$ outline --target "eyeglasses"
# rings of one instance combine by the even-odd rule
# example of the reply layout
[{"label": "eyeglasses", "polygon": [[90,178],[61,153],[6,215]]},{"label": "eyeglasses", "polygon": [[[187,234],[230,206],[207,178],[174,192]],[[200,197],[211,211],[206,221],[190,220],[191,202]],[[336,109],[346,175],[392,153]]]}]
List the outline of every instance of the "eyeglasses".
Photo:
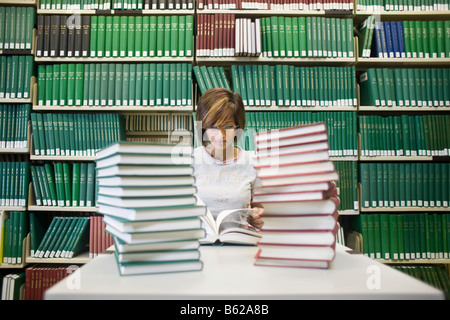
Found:
[{"label": "eyeglasses", "polygon": [[214,130],[217,131],[222,130],[229,131],[233,131],[237,129],[239,127],[235,125],[226,125],[224,126],[217,126],[207,127],[206,129]]}]

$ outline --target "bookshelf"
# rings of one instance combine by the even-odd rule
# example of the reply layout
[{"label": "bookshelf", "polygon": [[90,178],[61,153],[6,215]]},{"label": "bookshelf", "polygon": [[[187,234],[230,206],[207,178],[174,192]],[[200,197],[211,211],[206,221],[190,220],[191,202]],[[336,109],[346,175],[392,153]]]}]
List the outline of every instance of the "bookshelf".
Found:
[{"label": "bookshelf", "polygon": [[[326,114],[333,119],[338,114],[352,113],[359,122],[364,116],[380,115],[387,118],[405,114],[410,115],[449,115],[450,106],[389,106],[361,105],[361,88],[358,80],[361,73],[370,68],[380,69],[385,68],[450,69],[450,57],[440,58],[397,58],[359,57],[358,50],[361,35],[357,27],[368,17],[374,15],[381,21],[450,21],[450,10],[416,10],[400,11],[378,7],[374,10],[358,10],[358,0],[353,1],[353,9],[327,10],[322,9],[314,10],[305,9],[301,10],[233,9],[198,9],[198,2],[194,2],[191,9],[162,10],[158,9],[140,9],[122,10],[110,8],[82,9],[58,9],[44,8],[39,1],[18,1],[0,0],[0,6],[30,6],[36,9],[37,15],[48,16],[68,16],[75,15],[92,17],[97,16],[192,16],[194,21],[193,36],[193,51],[191,56],[113,57],[45,57],[36,55],[36,44],[39,30],[34,28],[32,50],[1,50],[0,55],[32,55],[34,63],[38,66],[69,64],[95,65],[100,64],[174,64],[183,63],[191,66],[220,67],[224,68],[229,85],[233,87],[231,67],[236,66],[293,66],[297,68],[339,67],[354,68],[354,76],[348,80],[354,83],[357,103],[353,105],[315,105],[309,104],[298,106],[274,103],[266,106],[246,105],[247,114],[272,115],[293,113],[302,114]],[[248,19],[253,20],[274,17],[329,19],[347,19],[351,21],[353,36],[352,57],[305,56],[279,57],[269,57],[264,54],[257,56],[199,56],[196,51],[199,40],[197,25],[200,16],[233,15],[234,19]],[[193,140],[193,125],[180,124],[176,117],[192,118],[200,92],[200,88],[193,73],[189,88],[192,103],[183,105],[123,105],[115,103],[106,105],[62,105],[58,103],[49,105],[39,105],[39,88],[42,84],[37,72],[30,78],[31,90],[29,99],[0,99],[0,104],[31,104],[32,112],[44,114],[51,113],[62,114],[66,113],[87,114],[97,113],[106,114],[118,114],[135,124],[124,129],[125,136],[129,139],[176,142]],[[449,156],[428,155],[416,156],[390,155],[362,156],[361,151],[361,134],[356,122],[350,133],[356,142],[356,154],[333,156],[333,161],[354,163],[359,177],[360,164],[378,162],[413,163],[449,163]],[[347,230],[350,220],[362,214],[391,213],[445,213],[449,211],[449,207],[377,207],[365,208],[361,206],[361,186],[358,179],[355,184],[357,195],[348,201],[357,201],[339,210],[341,222]],[[51,162],[95,162],[95,156],[37,155],[34,149],[33,133],[30,125],[28,131],[28,148],[0,148],[0,156],[21,155],[26,157],[30,163]],[[1,211],[30,211],[55,213],[59,212],[68,213],[75,211],[95,215],[96,206],[85,208],[79,207],[37,206],[32,183],[28,189],[28,206],[8,206],[0,207]],[[449,264],[449,259],[416,259],[402,261],[402,263],[440,263]],[[166,125],[164,129],[141,125],[163,121]],[[75,263],[85,263],[90,258],[80,257]],[[381,260],[385,263],[401,263],[393,260]],[[36,262],[27,255],[26,263]],[[53,260],[48,263],[63,263],[58,260]],[[348,242],[361,241],[352,239]]]}]

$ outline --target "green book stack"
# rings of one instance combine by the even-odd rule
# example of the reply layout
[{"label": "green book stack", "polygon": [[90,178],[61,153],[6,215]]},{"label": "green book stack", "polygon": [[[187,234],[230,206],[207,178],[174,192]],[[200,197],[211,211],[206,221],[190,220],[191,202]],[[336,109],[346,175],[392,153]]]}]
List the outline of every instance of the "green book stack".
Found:
[{"label": "green book stack", "polygon": [[261,18],[261,55],[264,57],[290,57],[290,50],[285,50],[286,46],[292,47],[292,57],[352,58],[355,57],[354,52],[353,19],[344,19],[320,17],[281,17],[273,16]]},{"label": "green book stack", "polygon": [[361,155],[366,157],[387,156],[449,156],[450,138],[448,128],[450,124],[450,119],[449,115],[407,115],[383,117],[384,116],[362,116],[358,117],[359,123],[359,131],[361,139]]},{"label": "green book stack", "polygon": [[28,148],[28,126],[30,118],[31,104],[1,104],[0,107],[0,148]]},{"label": "green book stack", "polygon": [[340,204],[338,210],[359,210],[358,189],[354,187],[356,186],[358,181],[357,167],[357,162],[353,161],[334,161],[335,168],[339,175],[339,179],[336,183],[336,187],[339,188],[339,192]]},{"label": "green book stack", "polygon": [[407,107],[446,107],[450,106],[450,69],[446,68],[412,69],[402,69],[404,68],[392,69],[385,68],[381,69],[370,69],[360,74],[359,78],[361,102],[361,106],[381,106],[398,107],[402,106]]},{"label": "green book stack", "polygon": [[[114,105],[119,106],[192,106],[192,65],[187,63],[179,64],[118,64],[100,63],[98,64],[71,64],[39,65],[38,105],[43,106],[71,106],[75,105],[98,106]],[[170,78],[170,68],[173,68],[171,73],[174,77]],[[162,69],[166,72],[163,79]],[[59,73],[55,73],[55,69],[59,69]],[[161,74],[157,73],[161,67]],[[69,88],[68,92],[62,88]],[[154,89],[160,87],[160,91]],[[180,97],[175,99],[171,97]]]},{"label": "green book stack", "polygon": [[28,191],[30,179],[29,162],[0,162],[0,175],[1,179],[0,184],[0,206],[5,207],[27,206],[28,200]]},{"label": "green book stack", "polygon": [[197,83],[199,89],[202,95],[206,91],[213,88],[225,88],[231,90],[223,67],[219,67],[193,66],[193,72],[195,76]]},{"label": "green book stack", "polygon": [[[120,19],[108,16],[97,16],[91,24],[91,57],[101,57],[105,56],[105,52],[112,52],[111,57],[154,57],[158,56],[165,57],[192,57],[193,19],[192,15],[185,16],[120,16]],[[108,36],[108,29],[117,32],[112,38]],[[155,23],[158,19],[162,23]],[[112,28],[107,28],[110,24]],[[97,50],[92,50],[93,46]]]},{"label": "green book stack", "polygon": [[36,258],[66,258],[70,259],[83,252],[88,250],[89,240],[90,221],[89,217],[54,217],[51,222],[36,250],[33,257]]},{"label": "green book stack", "polygon": [[298,67],[290,65],[231,65],[231,81],[234,91],[240,93],[246,106],[303,106],[308,107],[315,106],[319,107],[344,106],[356,106],[356,89],[354,81],[355,67]]},{"label": "green book stack", "polygon": [[[360,163],[360,176],[361,190],[363,195],[367,195],[369,201],[362,201],[362,208],[380,207],[384,208],[403,207],[448,207],[450,196],[449,192],[450,188],[449,184],[448,173],[450,168],[448,163],[425,163],[421,162],[391,163],[378,163]],[[371,179],[363,179],[367,174]]]},{"label": "green book stack", "polygon": [[[103,221],[106,225],[105,230],[113,236],[115,248],[115,255],[119,272],[123,276],[137,274],[161,273],[202,270],[203,265],[199,255],[199,240],[206,235],[199,218],[207,213],[204,204],[198,204],[195,196],[196,190],[193,179],[192,156],[192,147],[168,144],[129,142],[120,142],[100,151],[96,163],[99,188],[98,195],[99,213],[104,215]],[[113,185],[111,179],[116,181]]]},{"label": "green book stack", "polygon": [[11,56],[0,56],[0,99],[30,99],[31,95],[31,84],[32,76],[35,76],[34,69],[35,65],[33,56],[29,55]]},{"label": "green book stack", "polygon": [[94,163],[78,163],[80,162],[68,163],[56,162],[52,164],[47,163],[43,165],[32,165],[31,170],[33,186],[33,190],[35,194],[36,205],[49,206],[58,206],[62,207],[71,206],[77,206],[81,207],[90,206],[95,206],[95,193],[96,185],[95,168]]},{"label": "green book stack", "polygon": [[1,212],[1,234],[2,236],[0,240],[0,255],[2,263],[7,264],[20,264],[24,263],[23,247],[23,243],[29,231],[29,213],[24,211],[17,212],[13,211],[11,212]]},{"label": "green book stack", "polygon": [[123,117],[118,114],[100,113],[91,113],[87,114],[77,113],[36,113],[32,112],[31,115],[34,150],[36,155],[77,156],[95,156],[96,151],[107,145],[119,140],[123,138],[125,134],[123,123]]},{"label": "green book stack", "polygon": [[0,50],[32,50],[33,30],[36,20],[36,8],[31,7],[2,6],[0,9]]},{"label": "green book stack", "polygon": [[352,218],[351,225],[352,230],[361,233],[363,240],[363,254],[376,259],[396,260],[411,259],[448,259],[450,248],[449,236],[450,216],[448,213],[416,213],[394,214],[385,213],[377,214],[361,214]]}]

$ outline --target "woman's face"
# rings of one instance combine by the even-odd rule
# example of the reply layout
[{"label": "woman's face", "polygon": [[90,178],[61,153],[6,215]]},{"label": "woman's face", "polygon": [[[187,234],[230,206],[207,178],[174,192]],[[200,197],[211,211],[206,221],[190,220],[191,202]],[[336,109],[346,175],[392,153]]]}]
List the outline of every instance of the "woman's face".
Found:
[{"label": "woman's face", "polygon": [[215,125],[206,129],[206,133],[208,141],[210,141],[211,145],[217,150],[224,150],[233,145],[237,126],[233,120],[229,120],[224,123],[220,125]]}]

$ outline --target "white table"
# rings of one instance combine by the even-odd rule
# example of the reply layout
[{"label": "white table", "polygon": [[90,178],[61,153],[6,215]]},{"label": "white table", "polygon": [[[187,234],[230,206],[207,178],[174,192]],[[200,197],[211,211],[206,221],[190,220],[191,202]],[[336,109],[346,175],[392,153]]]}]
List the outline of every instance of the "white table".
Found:
[{"label": "white table", "polygon": [[345,252],[349,249],[338,245],[336,249],[336,256],[329,270],[270,267],[257,267],[252,264],[258,247],[246,246],[201,246],[200,251],[204,266],[202,271],[132,276],[120,276],[113,253],[100,255],[51,288],[46,293],[45,298],[50,300],[69,299],[161,299],[214,300],[218,299],[231,300],[256,299],[260,300],[319,299],[444,299],[443,293],[424,283],[401,272],[359,254],[352,254]]}]

